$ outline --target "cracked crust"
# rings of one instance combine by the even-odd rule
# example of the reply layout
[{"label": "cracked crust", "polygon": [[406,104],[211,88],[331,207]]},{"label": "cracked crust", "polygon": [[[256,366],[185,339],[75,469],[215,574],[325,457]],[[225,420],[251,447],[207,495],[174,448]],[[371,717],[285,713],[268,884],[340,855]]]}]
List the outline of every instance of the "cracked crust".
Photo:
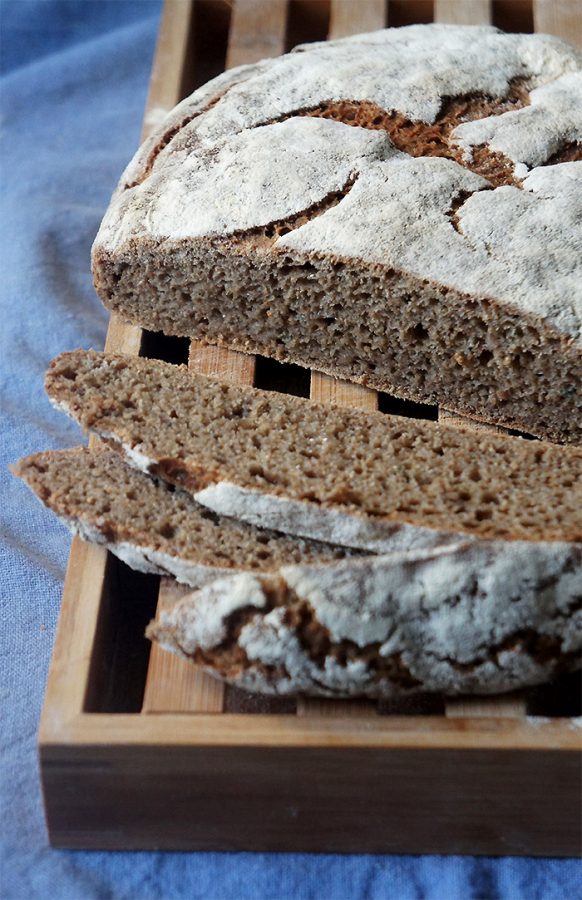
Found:
[{"label": "cracked crust", "polygon": [[398,554],[318,566],[287,566],[274,576],[243,575],[220,580],[187,597],[149,626],[148,636],[166,648],[191,659],[236,686],[268,693],[382,698],[423,690],[448,694],[501,692],[540,683],[562,671],[579,667],[582,644],[582,549],[581,545],[480,542],[409,554]]},{"label": "cracked crust", "polygon": [[73,533],[90,542],[101,544],[137,571],[171,576],[192,587],[198,587],[222,575],[242,570],[269,572],[291,562],[340,559],[358,552],[312,541],[289,537],[214,514],[197,503],[188,495],[127,466],[119,454],[112,451],[93,452],[83,447],[72,450],[44,452],[27,457],[12,468],[13,473],[22,479],[38,498],[62,520]]},{"label": "cracked crust", "polygon": [[580,300],[582,87],[579,53],[561,41],[545,35],[507,35],[492,29],[430,25],[396,29],[314,46],[221,76],[183,102],[130,165],[106,215],[93,249],[95,285],[106,306],[147,327],[302,364],[413,400],[430,403],[558,441],[582,442],[580,396],[575,389],[582,376],[582,305]]}]

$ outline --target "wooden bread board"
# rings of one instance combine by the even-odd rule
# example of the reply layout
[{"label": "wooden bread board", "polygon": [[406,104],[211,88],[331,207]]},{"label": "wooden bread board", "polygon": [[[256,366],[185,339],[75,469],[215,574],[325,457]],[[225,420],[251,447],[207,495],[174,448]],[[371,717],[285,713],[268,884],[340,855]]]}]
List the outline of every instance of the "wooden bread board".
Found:
[{"label": "wooden bread board", "polygon": [[[124,849],[129,848],[575,855],[581,847],[580,684],[576,675],[552,685],[508,697],[453,700],[424,696],[388,703],[264,699],[229,688],[146,641],[142,634],[149,618],[185,591],[171,581],[135,573],[102,549],[73,540],[39,736],[40,761],[49,838],[58,847]],[[300,42],[425,21],[489,23],[514,31],[547,30],[582,44],[582,10],[579,2],[457,0],[385,0],[165,0],[145,117],[144,138],[149,130],[149,111],[170,110],[181,98],[222,69],[281,53]],[[213,347],[145,332],[111,318],[105,349],[188,363],[194,371],[347,405],[377,409],[377,393],[324,375]],[[483,427],[433,408],[422,409],[382,395],[382,409],[405,415],[437,418],[450,427]]]}]

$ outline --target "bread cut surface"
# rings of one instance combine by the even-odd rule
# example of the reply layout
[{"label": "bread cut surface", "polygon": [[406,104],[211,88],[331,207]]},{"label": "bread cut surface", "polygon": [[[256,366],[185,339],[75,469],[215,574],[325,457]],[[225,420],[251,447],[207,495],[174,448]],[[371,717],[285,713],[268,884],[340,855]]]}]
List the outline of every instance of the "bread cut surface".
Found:
[{"label": "bread cut surface", "polygon": [[72,531],[87,540],[101,544],[132,567],[141,571],[173,576],[180,582],[196,587],[227,573],[240,570],[271,571],[284,564],[309,560],[329,561],[351,555],[357,552],[267,531],[216,515],[197,503],[188,495],[127,466],[120,455],[110,450],[95,453],[83,447],[70,450],[38,453],[21,460],[13,469],[43,503],[65,522]]},{"label": "bread cut surface", "polygon": [[106,305],[128,319],[167,333],[186,335],[306,365],[411,399],[439,405],[558,441],[581,443],[582,317],[582,74],[580,53],[552,36],[504,34],[493,29],[423,24],[297,48],[292,54],[228,72],[183,101],[138,153],[123,176],[94,245],[95,286]]},{"label": "bread cut surface", "polygon": [[475,433],[428,422],[313,403],[294,397],[219,382],[165,362],[78,350],[64,354],[51,363],[45,382],[53,403],[126,455],[129,463],[188,490],[200,502],[217,512],[290,533],[374,551],[428,547],[458,540],[459,534],[469,538],[580,542],[582,538],[582,449],[484,433]]},{"label": "bread cut surface", "polygon": [[317,565],[288,566],[272,576],[245,574],[221,579],[184,598],[148,628],[149,637],[239,687],[268,693],[381,698],[419,691],[438,691],[446,694],[502,692],[543,682],[558,672],[579,667],[582,642],[582,547],[566,544],[481,541],[430,550]]}]

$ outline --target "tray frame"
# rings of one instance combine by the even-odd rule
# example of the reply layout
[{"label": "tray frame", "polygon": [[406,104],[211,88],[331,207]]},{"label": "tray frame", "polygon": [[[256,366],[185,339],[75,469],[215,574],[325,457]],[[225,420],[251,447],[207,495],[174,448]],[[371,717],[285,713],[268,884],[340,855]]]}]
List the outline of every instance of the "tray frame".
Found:
[{"label": "tray frame", "polygon": [[[77,848],[318,851],[578,855],[582,843],[581,810],[580,718],[527,716],[524,697],[451,700],[440,715],[393,712],[380,716],[371,704],[300,700],[293,714],[268,704],[257,710],[227,713],[222,685],[156,648],[151,651],[141,708],[132,712],[99,711],[115,649],[111,647],[112,617],[153,585],[141,576],[129,581],[124,566],[100,548],[73,541],[39,735],[39,755],[49,837],[53,846]],[[305,40],[327,28],[333,38],[409,19],[425,20],[428,4],[422,0],[330,0],[165,0],[144,124],[144,137],[160,110],[170,110],[199,77],[215,74],[195,62],[207,33],[227,39],[226,64],[230,66],[282,52],[297,33]],[[579,2],[499,3],[499,11],[519,27],[532,14],[536,27],[582,43],[582,10]],[[189,356],[192,369],[250,384],[255,376],[255,358],[194,343]],[[371,391],[312,372],[311,398],[374,408],[378,397]],[[441,21],[488,22],[496,10],[488,0],[435,0],[434,15]],[[111,317],[105,349],[130,354],[147,353],[148,334]],[[163,580],[157,608],[176,599],[176,587]],[[467,424],[441,410],[449,425]]]}]

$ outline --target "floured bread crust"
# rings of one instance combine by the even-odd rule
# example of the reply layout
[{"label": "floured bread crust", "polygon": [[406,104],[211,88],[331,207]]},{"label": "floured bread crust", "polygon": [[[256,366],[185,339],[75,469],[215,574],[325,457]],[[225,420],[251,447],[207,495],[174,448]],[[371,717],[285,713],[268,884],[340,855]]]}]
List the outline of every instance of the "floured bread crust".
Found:
[{"label": "floured bread crust", "polygon": [[[579,53],[564,43],[547,35],[508,35],[491,28],[467,28],[433,25],[395,29],[302,48],[297,52],[223,75],[183,102],[131,164],[96,239],[96,251],[118,252],[130,242],[146,239],[172,241],[234,234],[300,214],[355,179],[355,189],[331,210],[274,241],[273,252],[286,249],[380,263],[461,290],[500,300],[547,319],[560,330],[580,343],[582,313],[575,300],[581,232],[573,228],[580,213],[580,188],[564,195],[549,172],[542,199],[534,189],[500,188],[464,206],[460,230],[451,229],[447,216],[453,198],[462,192],[473,196],[491,185],[456,162],[426,157],[417,160],[398,151],[386,133],[322,119],[302,118],[303,112],[332,101],[367,102],[416,122],[434,123],[446,98],[470,95],[504,98],[517,78],[528,85],[528,106],[457,125],[450,137],[469,163],[476,148],[485,147],[511,161],[515,178],[524,179],[532,169],[546,164],[562,147],[582,141],[582,76]],[[546,248],[562,247],[559,265],[545,271],[525,263],[536,253],[528,239],[535,228],[543,228]],[[485,229],[492,216],[497,223],[492,234]],[[580,181],[580,167],[573,167],[573,176]]]},{"label": "floured bread crust", "polygon": [[[304,500],[298,500],[222,481],[195,492],[194,497],[198,503],[221,515],[230,516],[253,525],[278,531],[333,543],[348,548],[356,548],[374,553],[386,553],[436,547],[472,538],[457,531],[437,529],[365,516],[355,510],[350,512],[328,506],[323,506]],[[124,451],[130,459],[131,451],[124,447]],[[155,464],[150,460],[150,465],[155,468]]]},{"label": "floured bread crust", "polygon": [[582,549],[580,545],[509,542],[478,542],[421,552],[396,554],[318,566],[299,565],[282,568],[277,576],[242,575],[221,579],[188,596],[150,625],[147,635],[166,648],[191,659],[232,684],[249,690],[278,694],[379,698],[420,691],[434,691],[449,694],[502,692],[543,682],[558,672],[579,667],[582,644]]},{"label": "floured bread crust", "polygon": [[126,319],[150,328],[304,365],[402,397],[431,404],[560,442],[581,443],[582,311],[580,268],[582,256],[582,74],[580,53],[552,36],[504,34],[493,28],[424,25],[382,31],[329,43],[304,46],[289,54],[225,73],[178,105],[126,170],[95,240],[93,262],[96,289],[106,305]]}]

